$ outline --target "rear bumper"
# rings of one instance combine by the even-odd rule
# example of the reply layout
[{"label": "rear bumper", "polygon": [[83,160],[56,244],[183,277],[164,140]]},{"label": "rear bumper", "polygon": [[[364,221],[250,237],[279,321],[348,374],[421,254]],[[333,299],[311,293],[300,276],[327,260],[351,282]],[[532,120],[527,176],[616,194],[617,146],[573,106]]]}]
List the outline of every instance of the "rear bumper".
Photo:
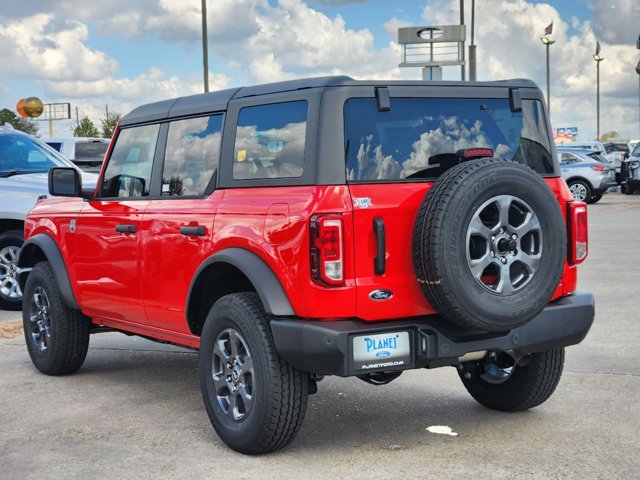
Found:
[{"label": "rear bumper", "polygon": [[603,193],[610,189],[618,186],[618,183],[612,180],[610,181],[606,181],[601,183],[599,187],[593,189],[593,193],[594,195],[598,195]]},{"label": "rear bumper", "polygon": [[[467,353],[484,350],[514,350],[523,354],[543,351],[576,344],[582,341],[591,327],[595,313],[594,297],[589,293],[576,293],[553,302],[527,324],[507,332],[491,333],[469,330],[454,326],[437,315],[384,322],[369,323],[357,320],[322,321],[318,320],[272,319],[271,327],[277,351],[286,360],[300,370],[319,374],[345,376],[361,375],[372,372],[455,365],[459,363],[459,358]],[[409,332],[410,354],[401,366],[380,359],[379,367],[356,368],[353,359],[353,337],[377,335],[392,332]]]}]

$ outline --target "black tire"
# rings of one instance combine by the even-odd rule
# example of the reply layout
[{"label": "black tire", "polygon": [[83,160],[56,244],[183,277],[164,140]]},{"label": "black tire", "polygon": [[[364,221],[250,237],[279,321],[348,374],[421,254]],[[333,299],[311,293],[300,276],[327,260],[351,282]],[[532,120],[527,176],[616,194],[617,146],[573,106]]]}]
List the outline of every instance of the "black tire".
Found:
[{"label": "black tire", "polygon": [[48,262],[42,262],[35,265],[27,278],[24,294],[23,323],[25,339],[30,357],[35,367],[43,373],[50,375],[62,375],[74,373],[82,366],[87,354],[90,334],[90,320],[80,312],[67,306],[64,301],[52,270]]},{"label": "black tire", "polygon": [[[275,348],[267,316],[257,294],[247,292],[227,295],[216,302],[207,316],[201,337],[199,369],[202,393],[210,420],[219,437],[232,449],[247,454],[261,454],[281,449],[290,443],[298,432],[305,415],[308,396],[309,375],[296,369],[279,357]],[[236,366],[229,369],[225,367],[233,359],[237,359]],[[237,412],[230,408],[234,395]],[[232,347],[234,341],[237,347],[235,356]],[[243,367],[249,364],[248,358],[253,368]],[[215,346],[218,345],[218,352],[214,355]],[[214,377],[218,379],[218,389]]]},{"label": "black tire", "polygon": [[[560,280],[566,256],[566,234],[563,216],[555,197],[542,178],[528,167],[518,163],[490,158],[461,163],[438,180],[425,196],[417,216],[413,238],[413,257],[418,281],[424,294],[433,307],[451,322],[464,327],[492,331],[505,331],[525,323],[541,311],[549,302]],[[474,219],[485,221],[480,215],[493,206],[492,200],[507,198],[507,227],[502,230],[499,218],[489,232],[496,228],[496,236],[490,234],[484,246],[485,254],[482,258],[491,262],[485,269],[473,272],[472,259],[480,241],[473,235],[468,236]],[[539,230],[522,231],[522,237],[516,240],[514,248],[491,258],[503,240],[511,246],[511,237],[507,240],[501,237],[514,234],[509,229],[519,218],[511,219],[512,208],[526,208],[539,223]],[[524,263],[524,252],[539,257],[535,268]],[[522,280],[517,283],[511,282],[512,269],[517,267]],[[491,268],[498,272],[489,276]],[[494,205],[499,212],[500,203]],[[508,279],[502,282],[503,273]]]},{"label": "black tire", "polygon": [[602,199],[603,195],[601,194],[597,195],[595,195],[590,198],[586,203],[590,204],[594,204],[598,202]]},{"label": "black tire", "polygon": [[575,180],[571,180],[567,183],[570,190],[576,201],[587,202],[591,199],[592,195],[592,190],[590,185],[586,181],[574,179]]},{"label": "black tire", "polygon": [[633,193],[631,189],[629,188],[628,184],[622,184],[621,187],[621,193],[627,195],[631,194]]},{"label": "black tire", "polygon": [[[481,368],[474,374],[465,369],[457,371],[466,389],[476,401],[488,408],[501,411],[522,411],[538,406],[547,400],[554,392],[559,382],[563,370],[564,356],[564,348],[531,354],[530,362],[523,366],[514,365],[510,375],[505,380],[495,380],[496,376],[488,372],[491,365],[481,364]],[[497,355],[508,356],[504,352]],[[513,365],[513,361],[509,358],[510,364]],[[470,374],[470,379],[464,376]],[[505,367],[504,363],[499,367]]]},{"label": "black tire", "polygon": [[22,300],[23,296],[19,285],[16,271],[17,267],[17,255],[23,243],[23,232],[19,230],[11,230],[0,235],[0,309],[16,311],[22,309]]}]

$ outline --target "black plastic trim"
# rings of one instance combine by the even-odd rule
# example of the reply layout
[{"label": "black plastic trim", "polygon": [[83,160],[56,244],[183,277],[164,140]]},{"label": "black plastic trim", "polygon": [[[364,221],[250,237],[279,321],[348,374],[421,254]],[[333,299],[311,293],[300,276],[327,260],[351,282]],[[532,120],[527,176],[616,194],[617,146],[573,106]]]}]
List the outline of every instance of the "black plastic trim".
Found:
[{"label": "black plastic trim", "polygon": [[216,253],[205,260],[197,269],[192,280],[187,298],[187,318],[190,318],[190,300],[193,289],[201,273],[208,267],[216,263],[227,263],[239,269],[249,280],[255,288],[267,313],[280,316],[294,316],[295,313],[278,279],[266,262],[257,255],[247,250],[240,248],[228,248]]},{"label": "black plastic trim", "polygon": [[[55,241],[49,236],[45,234],[37,234],[30,238],[23,244],[18,262],[19,268],[33,267],[34,263],[27,258],[30,252],[32,245],[41,249],[50,264],[63,298],[69,308],[80,310],[72,290],[67,269],[61,253]],[[21,288],[24,288],[29,271],[21,273],[19,280]]]},{"label": "black plastic trim", "polygon": [[386,265],[386,247],[385,228],[384,219],[377,217],[373,219],[373,226],[376,239],[376,255],[374,258],[374,273],[377,275],[381,275],[385,273]]},{"label": "black plastic trim", "polygon": [[[413,341],[411,348],[413,358],[409,368],[435,367],[459,364],[459,357],[470,352],[485,350],[515,351],[524,354],[544,351],[576,344],[582,341],[591,327],[595,316],[594,296],[589,293],[576,293],[552,303],[533,319],[524,325],[507,332],[493,333],[464,329],[454,325],[437,315],[381,322],[365,322],[355,319],[333,321],[290,319],[273,319],[270,324],[278,354],[299,370],[320,374],[344,376],[361,375],[362,371],[353,370],[351,359],[351,338],[356,335],[372,335],[390,331],[408,331]],[[395,369],[385,367],[385,371]]]}]

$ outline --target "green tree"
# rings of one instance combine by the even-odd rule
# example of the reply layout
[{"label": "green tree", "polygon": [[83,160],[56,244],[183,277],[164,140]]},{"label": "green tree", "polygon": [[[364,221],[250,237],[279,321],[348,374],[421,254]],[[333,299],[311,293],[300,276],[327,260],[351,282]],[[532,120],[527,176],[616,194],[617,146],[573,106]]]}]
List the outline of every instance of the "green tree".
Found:
[{"label": "green tree", "polygon": [[108,113],[101,119],[102,133],[102,138],[111,138],[117,124],[121,118],[121,114],[114,112],[112,113]]},{"label": "green tree", "polygon": [[0,125],[7,124],[12,125],[15,129],[20,130],[32,135],[37,135],[39,128],[38,124],[33,120],[29,118],[24,118],[19,116],[11,110],[5,108],[0,111]]},{"label": "green tree", "polygon": [[76,137],[99,137],[100,133],[91,120],[86,116],[81,119],[78,126],[73,129],[73,135]]},{"label": "green tree", "polygon": [[617,131],[608,131],[610,132],[605,133],[600,136],[600,140],[603,141],[614,138],[619,138],[620,136]]}]

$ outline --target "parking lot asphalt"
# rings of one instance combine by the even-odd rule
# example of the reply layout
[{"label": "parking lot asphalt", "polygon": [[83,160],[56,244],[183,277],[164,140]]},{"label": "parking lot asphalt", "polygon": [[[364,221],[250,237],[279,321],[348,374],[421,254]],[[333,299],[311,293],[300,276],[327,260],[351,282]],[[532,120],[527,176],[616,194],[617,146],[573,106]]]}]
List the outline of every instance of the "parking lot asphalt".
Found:
[{"label": "parking lot asphalt", "polygon": [[[554,395],[544,405],[523,413],[504,414],[481,407],[466,393],[453,368],[409,371],[387,386],[375,387],[355,379],[327,378],[319,384],[319,392],[311,397],[305,422],[294,442],[286,450],[259,457],[242,456],[226,448],[213,432],[202,403],[197,374],[197,353],[115,333],[93,335],[86,362],[78,374],[54,378],[37,373],[29,359],[19,325],[20,312],[0,312],[0,479],[223,478],[246,479],[269,478],[346,478],[353,479],[410,478],[551,479],[640,478],[640,404],[640,326],[638,308],[640,293],[640,197],[611,193],[589,208],[590,254],[579,274],[579,288],[596,294],[596,322],[584,343],[568,348],[563,377]],[[448,426],[455,435],[431,433],[428,427]]]}]

